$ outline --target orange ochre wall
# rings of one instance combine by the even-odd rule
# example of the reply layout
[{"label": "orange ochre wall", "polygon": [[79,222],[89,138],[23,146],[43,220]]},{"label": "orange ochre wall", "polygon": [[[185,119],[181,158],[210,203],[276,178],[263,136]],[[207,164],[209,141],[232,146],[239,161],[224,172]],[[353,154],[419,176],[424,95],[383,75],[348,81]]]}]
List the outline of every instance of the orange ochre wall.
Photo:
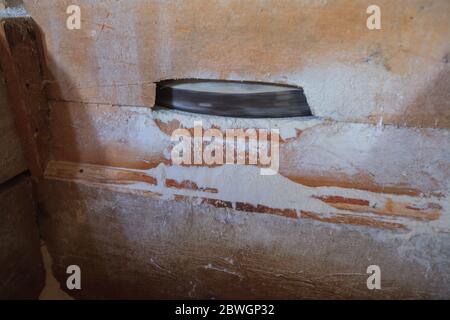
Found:
[{"label": "orange ochre wall", "polygon": [[[382,30],[366,29],[368,1],[261,1],[198,1],[78,1],[24,0],[24,6],[36,24],[44,45],[40,56],[42,69],[30,82],[44,85],[48,103],[45,120],[37,121],[35,137],[39,196],[40,226],[53,258],[55,275],[64,284],[66,265],[78,264],[83,271],[83,290],[69,292],[77,297],[308,298],[450,298],[450,207],[449,200],[450,162],[450,2],[446,0],[376,1],[382,11]],[[315,117],[284,119],[229,119],[153,109],[156,81],[179,78],[219,79],[276,82],[302,86]],[[176,128],[192,128],[195,120],[202,120],[205,128],[280,128],[280,165],[278,175],[262,176],[256,166],[240,165],[206,166],[177,166],[170,160],[171,134]],[[382,290],[367,290],[367,266],[375,264],[382,269]],[[66,29],[67,5],[78,4],[81,9],[81,30]],[[14,42],[15,55],[27,54]],[[36,118],[42,117],[42,108],[36,108]],[[34,101],[24,102],[32,108]]]}]

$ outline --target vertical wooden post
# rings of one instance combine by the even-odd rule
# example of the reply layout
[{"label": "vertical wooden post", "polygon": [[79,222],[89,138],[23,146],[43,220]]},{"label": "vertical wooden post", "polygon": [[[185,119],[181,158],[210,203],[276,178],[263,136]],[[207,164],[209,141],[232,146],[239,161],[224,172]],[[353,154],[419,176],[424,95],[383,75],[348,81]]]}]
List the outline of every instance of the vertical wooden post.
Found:
[{"label": "vertical wooden post", "polygon": [[28,166],[33,175],[38,177],[42,176],[49,157],[49,108],[45,90],[45,70],[43,42],[39,29],[31,17],[14,17],[1,20],[0,39],[0,62],[5,74],[7,90],[13,105],[18,131],[21,137]]}]

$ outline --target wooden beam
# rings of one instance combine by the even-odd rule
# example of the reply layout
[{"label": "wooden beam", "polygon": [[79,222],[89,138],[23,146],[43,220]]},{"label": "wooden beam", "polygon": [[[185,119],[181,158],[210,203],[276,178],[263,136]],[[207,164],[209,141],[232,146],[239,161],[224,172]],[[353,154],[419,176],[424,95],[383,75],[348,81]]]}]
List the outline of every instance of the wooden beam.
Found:
[{"label": "wooden beam", "polygon": [[1,20],[0,41],[0,60],[6,81],[6,85],[15,115],[17,128],[23,142],[24,151],[28,166],[34,176],[42,176],[49,155],[48,148],[49,139],[48,104],[45,91],[44,51],[42,38],[38,27],[30,17],[14,17]]}]

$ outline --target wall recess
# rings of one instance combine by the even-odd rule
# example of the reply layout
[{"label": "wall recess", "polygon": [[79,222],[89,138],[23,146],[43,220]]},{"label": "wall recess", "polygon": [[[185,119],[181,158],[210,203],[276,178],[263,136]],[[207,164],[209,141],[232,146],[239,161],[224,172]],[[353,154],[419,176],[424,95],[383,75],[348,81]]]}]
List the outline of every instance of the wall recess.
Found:
[{"label": "wall recess", "polygon": [[239,81],[210,80],[190,79],[183,79],[181,80],[167,80],[157,83],[156,96],[156,108],[168,108],[195,113],[222,116],[250,118],[271,118],[313,116],[302,89],[299,87],[270,83]]}]

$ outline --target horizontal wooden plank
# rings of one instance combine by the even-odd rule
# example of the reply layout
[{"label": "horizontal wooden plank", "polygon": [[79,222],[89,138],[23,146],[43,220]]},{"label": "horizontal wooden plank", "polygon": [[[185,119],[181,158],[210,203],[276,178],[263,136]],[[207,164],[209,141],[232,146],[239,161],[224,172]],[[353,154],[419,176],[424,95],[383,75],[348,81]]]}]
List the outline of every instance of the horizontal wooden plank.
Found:
[{"label": "horizontal wooden plank", "polygon": [[196,199],[201,203],[216,202],[219,208],[228,203],[228,207],[243,211],[279,215],[292,218],[305,217],[319,220],[395,230],[412,230],[419,223],[430,230],[446,232],[450,229],[447,218],[450,213],[448,204],[450,165],[448,131],[440,129],[418,129],[328,122],[316,119],[304,120],[230,120],[218,117],[203,117],[204,129],[213,128],[225,134],[228,129],[267,128],[280,128],[279,173],[273,176],[261,176],[259,165],[208,165],[203,162],[190,165],[175,165],[171,158],[171,151],[175,143],[171,141],[171,134],[182,127],[192,133],[196,116],[173,111],[153,111],[141,108],[59,102],[51,106],[52,157],[45,174],[46,179],[65,180],[117,188],[129,192],[179,200]]},{"label": "horizontal wooden plank", "polygon": [[[290,208],[283,207],[279,208],[273,204],[267,205],[266,199],[253,200],[253,203],[241,201],[233,201],[233,197],[219,193],[220,189],[232,187],[224,183],[220,184],[219,189],[206,187],[200,188],[195,182],[186,180],[178,182],[174,179],[167,179],[163,182],[158,180],[146,171],[134,170],[90,164],[51,161],[44,177],[49,180],[69,181],[101,187],[121,193],[129,193],[157,199],[172,199],[182,201],[191,201],[201,204],[208,204],[220,208],[233,208],[239,211],[277,215],[292,218],[306,218],[333,223],[341,223],[376,228],[384,228],[394,230],[401,230],[414,228],[419,221],[436,231],[449,232],[449,225],[445,222],[449,212],[440,203],[446,203],[441,199],[435,198],[405,197],[382,194],[374,195],[368,192],[360,192],[361,199],[344,198],[353,192],[347,189],[335,189],[333,195],[299,195],[295,198],[287,198]],[[314,203],[314,199],[320,200],[325,204],[321,207]],[[321,188],[314,188],[308,191],[320,194]],[[287,192],[288,184],[285,190],[275,189],[281,193]],[[240,193],[237,183],[233,189]],[[311,212],[319,209],[323,213]],[[257,186],[256,193],[262,187]],[[251,194],[245,195],[251,198]],[[280,195],[283,199],[287,197]]]},{"label": "horizontal wooden plank", "polygon": [[51,99],[127,105],[154,106],[154,82],[167,79],[188,78],[229,79],[279,82],[302,86],[315,115],[342,121],[385,123],[421,127],[450,128],[450,66],[448,62],[450,30],[450,2],[446,0],[425,1],[421,0],[377,1],[382,11],[382,30],[369,30],[366,26],[368,2],[363,0],[327,1],[292,0],[286,1],[150,1],[106,1],[88,0],[80,2],[82,24],[80,30],[66,29],[66,8],[74,1],[24,0],[25,7],[43,30],[48,50],[48,63],[51,74],[48,82]]},{"label": "horizontal wooden plank", "polygon": [[414,195],[424,194],[431,195],[446,194],[448,186],[450,159],[447,151],[450,147],[447,130],[398,128],[393,126],[380,126],[313,121],[294,120],[286,122],[281,121],[231,121],[218,117],[205,117],[199,118],[188,114],[173,112],[155,112],[145,109],[59,102],[52,104],[51,116],[52,120],[51,127],[53,137],[52,148],[52,158],[57,161],[78,162],[144,170],[148,170],[162,164],[170,166],[171,162],[170,151],[174,144],[170,141],[171,135],[177,128],[193,128],[195,120],[203,120],[205,129],[212,127],[218,128],[224,132],[229,127],[245,129],[250,127],[281,128],[280,159],[279,173],[290,180],[311,187],[336,187],[351,188],[383,193]]},{"label": "horizontal wooden plank", "polygon": [[75,180],[80,180],[93,183],[123,185],[142,182],[143,183],[152,185],[156,185],[156,179],[149,175],[136,171],[117,168],[86,164],[79,163],[51,162],[47,168],[45,175],[48,178]]}]

